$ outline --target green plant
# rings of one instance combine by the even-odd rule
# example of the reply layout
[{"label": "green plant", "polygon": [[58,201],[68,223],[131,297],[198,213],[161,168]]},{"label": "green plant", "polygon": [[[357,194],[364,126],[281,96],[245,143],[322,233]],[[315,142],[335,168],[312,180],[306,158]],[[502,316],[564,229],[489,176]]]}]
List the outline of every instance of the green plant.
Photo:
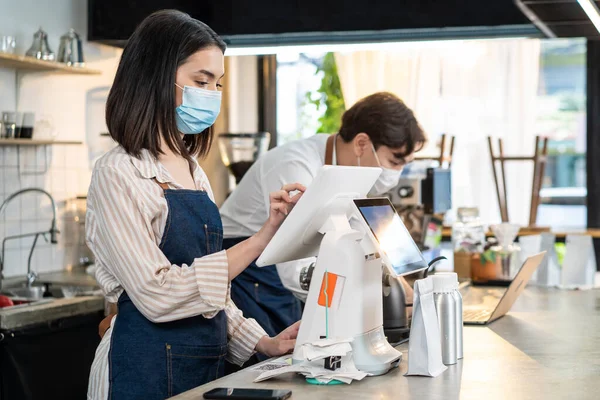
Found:
[{"label": "green plant", "polygon": [[569,93],[563,94],[560,98],[560,102],[559,111],[565,112],[584,111],[586,107],[586,99],[584,94],[576,94]]},{"label": "green plant", "polygon": [[335,61],[334,54],[330,52],[324,56],[321,65],[317,67],[316,74],[323,74],[320,87],[315,91],[306,93],[306,100],[308,104],[313,104],[319,111],[323,110],[324,112],[318,120],[320,125],[316,133],[338,133],[341,123],[341,118],[345,110],[345,104]]},{"label": "green plant", "polygon": [[498,253],[499,255],[498,251],[494,250],[493,251],[495,245],[497,244],[495,240],[490,240],[483,245],[483,250],[479,255],[481,264],[484,265],[488,263],[495,263],[497,259]]},{"label": "green plant", "polygon": [[490,249],[486,250],[482,253],[480,253],[480,261],[482,265],[484,265],[488,263],[494,263],[496,262],[498,253],[493,250]]},{"label": "green plant", "polygon": [[566,252],[566,247],[565,243],[555,243],[555,250],[557,257],[559,267],[562,268],[564,259]]}]

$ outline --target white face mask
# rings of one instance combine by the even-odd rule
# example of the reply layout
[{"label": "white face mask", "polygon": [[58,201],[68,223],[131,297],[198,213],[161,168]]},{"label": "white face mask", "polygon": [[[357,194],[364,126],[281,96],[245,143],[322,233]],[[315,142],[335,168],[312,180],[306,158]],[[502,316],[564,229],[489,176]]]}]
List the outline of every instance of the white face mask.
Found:
[{"label": "white face mask", "polygon": [[372,145],[372,149],[376,159],[379,165],[382,169],[382,173],[377,180],[369,193],[371,195],[382,195],[388,192],[392,189],[398,185],[399,180],[402,173],[402,169],[397,170],[393,169],[384,168],[381,163],[379,159],[373,144]]}]

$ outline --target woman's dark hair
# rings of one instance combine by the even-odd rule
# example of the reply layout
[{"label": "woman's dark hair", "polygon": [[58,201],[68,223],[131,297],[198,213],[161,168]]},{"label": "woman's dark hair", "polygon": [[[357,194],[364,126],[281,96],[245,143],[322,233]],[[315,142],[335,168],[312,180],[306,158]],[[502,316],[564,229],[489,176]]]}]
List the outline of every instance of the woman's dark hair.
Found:
[{"label": "woman's dark hair", "polygon": [[183,138],[176,125],[175,81],[177,68],[197,51],[214,46],[225,52],[226,44],[210,27],[184,13],[174,10],[163,10],[154,13],[144,19],[129,39],[124,49],[106,105],[106,121],[110,136],[132,155],[138,158],[142,149],[147,149],[156,159],[161,152],[159,133],[164,142],[172,151],[185,157],[190,160],[192,156],[205,156],[210,149],[213,134],[212,127],[197,135],[185,135]]},{"label": "woman's dark hair", "polygon": [[403,156],[407,156],[413,152],[421,150],[426,142],[426,136],[411,110],[396,96],[387,92],[378,92],[360,100],[344,113],[339,134],[345,142],[351,142],[358,133],[366,133],[370,138],[375,148],[384,145],[394,149],[405,148]]}]

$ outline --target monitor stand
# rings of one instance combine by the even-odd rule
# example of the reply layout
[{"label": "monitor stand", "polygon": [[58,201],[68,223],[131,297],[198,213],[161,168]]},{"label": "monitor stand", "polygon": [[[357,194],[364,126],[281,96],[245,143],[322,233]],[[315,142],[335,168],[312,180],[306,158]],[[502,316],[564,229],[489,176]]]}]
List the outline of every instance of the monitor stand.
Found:
[{"label": "monitor stand", "polygon": [[321,242],[314,272],[312,278],[293,357],[294,363],[304,362],[302,346],[326,336],[330,338],[352,338],[353,360],[357,368],[361,371],[376,375],[384,374],[400,362],[402,354],[390,345],[385,336],[383,328],[382,275],[382,260],[379,255],[378,249],[366,233],[351,228],[346,212],[330,215],[319,231],[324,236]]}]

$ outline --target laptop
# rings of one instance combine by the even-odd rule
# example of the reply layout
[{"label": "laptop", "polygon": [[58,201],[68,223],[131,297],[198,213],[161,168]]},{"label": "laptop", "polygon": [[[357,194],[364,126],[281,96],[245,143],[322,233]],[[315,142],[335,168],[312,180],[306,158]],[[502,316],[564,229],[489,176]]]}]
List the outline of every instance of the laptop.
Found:
[{"label": "laptop", "polygon": [[469,286],[460,290],[463,297],[463,321],[465,325],[486,325],[504,316],[511,308],[518,297],[522,293],[534,272],[541,263],[546,253],[545,251],[527,258],[510,285],[507,289],[485,287],[487,288]]}]

